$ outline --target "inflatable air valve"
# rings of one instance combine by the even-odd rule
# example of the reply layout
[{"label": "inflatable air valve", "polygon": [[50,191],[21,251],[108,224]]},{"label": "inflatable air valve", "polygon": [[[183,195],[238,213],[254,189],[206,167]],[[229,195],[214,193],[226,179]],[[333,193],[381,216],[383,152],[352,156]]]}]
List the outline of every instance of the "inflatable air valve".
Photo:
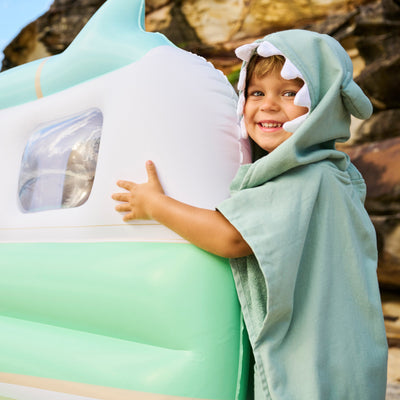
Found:
[{"label": "inflatable air valve", "polygon": [[[248,144],[241,141],[236,121],[236,94],[222,73],[200,57],[177,48],[161,35],[148,33],[143,30],[144,1],[110,0],[103,5],[64,53],[50,58],[41,66],[40,87],[43,97],[36,99],[38,61],[0,74],[1,125],[0,170],[5,191],[0,195],[0,206],[3,212],[0,222],[0,344],[0,395],[17,400],[43,399],[51,392],[53,400],[61,393],[65,399],[89,398],[106,399],[244,399],[246,394],[248,345],[228,261],[198,249],[155,221],[122,222],[111,197],[118,179],[145,180],[145,160],[152,159],[156,164],[166,192],[179,200],[212,210],[229,194],[229,185],[241,161],[249,162]],[[96,39],[103,44],[89,50],[87,45]],[[110,61],[110,51],[119,53]]]}]

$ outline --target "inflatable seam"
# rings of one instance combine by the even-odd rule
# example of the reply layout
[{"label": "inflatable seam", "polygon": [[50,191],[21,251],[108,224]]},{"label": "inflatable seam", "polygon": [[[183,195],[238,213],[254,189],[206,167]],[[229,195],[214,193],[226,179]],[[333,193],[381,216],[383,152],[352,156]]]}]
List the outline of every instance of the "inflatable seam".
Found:
[{"label": "inflatable seam", "polygon": [[34,80],[34,84],[37,98],[39,99],[43,97],[44,97],[43,94],[41,87],[40,80],[42,70],[45,63],[47,62],[48,58],[46,58],[40,63],[36,71],[35,77]]}]

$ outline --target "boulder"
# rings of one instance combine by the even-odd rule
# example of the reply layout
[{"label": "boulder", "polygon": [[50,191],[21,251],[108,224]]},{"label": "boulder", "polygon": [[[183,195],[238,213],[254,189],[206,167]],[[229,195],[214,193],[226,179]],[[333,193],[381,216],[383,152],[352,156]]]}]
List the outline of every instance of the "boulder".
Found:
[{"label": "boulder", "polygon": [[389,344],[388,365],[388,385],[386,395],[386,400],[396,400],[400,399],[400,295],[396,292],[387,292],[382,294],[382,303],[386,330]]},{"label": "boulder", "polygon": [[377,234],[379,257],[378,275],[382,286],[387,287],[400,287],[400,136],[390,139],[349,147],[344,149],[364,177],[367,187],[366,207],[374,224]]},{"label": "boulder", "polygon": [[350,144],[355,145],[365,143],[370,143],[387,139],[398,137],[400,132],[400,107],[395,109],[392,109],[380,111],[376,111],[368,120],[359,122],[352,136]]}]

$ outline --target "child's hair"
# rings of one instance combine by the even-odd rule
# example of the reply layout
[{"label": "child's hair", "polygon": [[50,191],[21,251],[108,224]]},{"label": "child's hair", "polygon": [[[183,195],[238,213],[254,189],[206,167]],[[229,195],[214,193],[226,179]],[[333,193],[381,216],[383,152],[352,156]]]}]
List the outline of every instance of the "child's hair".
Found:
[{"label": "child's hair", "polygon": [[[280,72],[285,62],[284,56],[278,55],[274,55],[267,57],[262,57],[258,55],[254,55],[250,60],[247,69],[246,81],[245,92],[245,98],[247,98],[247,90],[251,77],[261,78],[270,73],[278,71]],[[304,83],[302,79],[298,78],[294,79],[302,86]]]}]

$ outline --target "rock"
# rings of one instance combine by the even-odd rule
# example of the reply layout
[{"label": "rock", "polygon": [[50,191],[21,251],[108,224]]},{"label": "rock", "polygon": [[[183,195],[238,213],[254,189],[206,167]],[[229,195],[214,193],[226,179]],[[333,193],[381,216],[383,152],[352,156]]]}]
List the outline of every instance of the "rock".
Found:
[{"label": "rock", "polygon": [[378,274],[378,278],[382,289],[392,289],[400,287],[400,214],[395,214],[397,215],[372,216],[371,219],[375,227],[377,235],[379,259]]},{"label": "rock", "polygon": [[379,110],[394,108],[400,108],[400,99],[396,92],[400,89],[400,53],[392,53],[384,59],[379,59],[371,64],[366,66],[359,76],[357,77],[356,81],[361,87],[370,99],[375,108]]},{"label": "rock", "polygon": [[249,32],[250,35],[260,35],[271,30],[278,30],[301,26],[313,20],[318,21],[325,18],[330,15],[346,14],[362,2],[351,1],[346,3],[338,0],[330,0],[326,1],[322,0],[298,0],[294,1],[276,0],[260,0],[251,3],[248,12],[241,28],[241,35],[245,32]]},{"label": "rock", "polygon": [[148,14],[156,10],[158,10],[164,7],[170,3],[171,3],[170,0],[146,0],[145,4],[146,10],[146,14]]},{"label": "rock", "polygon": [[5,57],[3,63],[3,68],[6,69],[19,65],[23,63],[50,56],[52,54],[41,41],[37,40],[39,34],[38,29],[38,22],[34,21],[22,30],[14,41],[15,45],[7,47],[4,52]]},{"label": "rock", "polygon": [[386,395],[386,400],[399,400],[400,398],[400,384],[398,384],[388,383]]},{"label": "rock", "polygon": [[5,48],[4,53],[5,56],[2,63],[2,71],[30,61],[41,58],[60,53],[68,46],[98,8],[103,4],[105,0],[55,0],[48,12],[43,15],[23,29],[17,37]]},{"label": "rock", "polygon": [[[217,61],[221,59],[226,62],[227,58],[234,59],[233,49],[239,45],[276,30],[290,28],[318,25],[320,29],[323,21],[329,16],[330,27],[324,26],[325,32],[335,35],[340,40],[348,34],[350,23],[361,4],[369,2],[371,0],[296,0],[288,2],[287,0],[224,0],[146,0],[146,30],[164,33],[174,44],[206,57],[212,56]],[[37,26],[36,33],[30,33],[31,41],[44,45],[45,55],[59,53],[65,49],[95,11],[103,4],[105,0],[55,0],[49,11],[34,22]],[[6,56],[3,62],[3,70],[31,60],[20,52],[26,46],[20,41],[21,37],[17,37],[6,50]],[[28,48],[25,53],[32,52]]]},{"label": "rock", "polygon": [[377,1],[360,8],[354,23],[355,27],[354,34],[357,38],[357,46],[360,52],[367,64],[372,63],[378,59],[384,59],[389,55],[399,54],[400,44],[398,39],[400,30],[400,5],[393,0],[384,0],[382,1]]},{"label": "rock", "polygon": [[366,206],[377,233],[379,260],[378,277],[382,287],[400,287],[400,137],[342,149],[350,156],[352,161],[362,174],[367,184],[367,191]]},{"label": "rock", "polygon": [[[146,24],[146,28],[150,31],[154,31],[165,30],[171,25],[172,19],[171,12],[172,4],[167,4],[157,9],[153,9],[148,15],[145,22]],[[147,4],[146,9],[147,11]]]},{"label": "rock", "polygon": [[352,145],[378,141],[399,136],[400,130],[400,108],[378,111],[373,114],[371,118],[365,121],[361,121],[353,128],[351,141],[348,143]]},{"label": "rock", "polygon": [[363,71],[357,78],[357,82],[370,98],[375,108],[379,110],[398,108],[400,107],[400,101],[397,96],[393,93],[393,89],[400,89],[400,4],[394,0],[382,0],[362,7],[355,19],[355,25],[354,34],[357,38],[356,44],[360,54],[365,61],[366,65]]},{"label": "rock", "polygon": [[[166,37],[178,46],[193,52],[197,48],[201,48],[202,46],[201,38],[199,38],[198,33],[188,21],[183,9],[183,6],[180,1],[169,1],[169,3],[163,7],[162,13],[165,15],[163,20],[161,20],[162,25],[155,24],[154,12],[147,15],[146,20],[146,29],[150,31],[155,31],[163,33]],[[169,18],[164,14],[169,13]],[[157,15],[160,16],[161,14],[160,10]],[[165,23],[168,21],[168,25]]]},{"label": "rock", "polygon": [[366,208],[371,215],[375,215],[388,214],[393,215],[400,212],[400,136],[394,138],[347,148],[343,148],[364,177],[368,188],[367,193]]},{"label": "rock", "polygon": [[382,294],[382,306],[385,322],[385,326],[387,334],[389,347],[388,358],[388,371],[386,400],[396,400],[400,399],[400,294],[397,292],[387,292]]},{"label": "rock", "polygon": [[391,292],[390,291],[382,294],[382,307],[384,315],[386,332],[387,334],[389,347],[395,348],[396,350],[392,352],[393,354],[392,360],[399,368],[396,368],[394,372],[392,368],[391,370],[392,375],[389,375],[388,377],[390,381],[400,383],[400,298],[400,294],[395,291]]},{"label": "rock", "polygon": [[223,42],[230,41],[240,28],[245,14],[248,8],[248,2],[244,0],[233,0],[229,1],[211,0],[182,0],[182,12],[189,24],[197,34],[203,44],[208,46]]},{"label": "rock", "polygon": [[203,45],[214,46],[228,42],[234,42],[262,36],[270,32],[282,29],[301,27],[313,21],[319,21],[333,15],[340,16],[342,18],[361,4],[368,1],[316,0],[296,0],[292,1],[282,0],[257,0],[249,2],[248,0],[182,0],[182,10],[188,22],[193,28]]}]

